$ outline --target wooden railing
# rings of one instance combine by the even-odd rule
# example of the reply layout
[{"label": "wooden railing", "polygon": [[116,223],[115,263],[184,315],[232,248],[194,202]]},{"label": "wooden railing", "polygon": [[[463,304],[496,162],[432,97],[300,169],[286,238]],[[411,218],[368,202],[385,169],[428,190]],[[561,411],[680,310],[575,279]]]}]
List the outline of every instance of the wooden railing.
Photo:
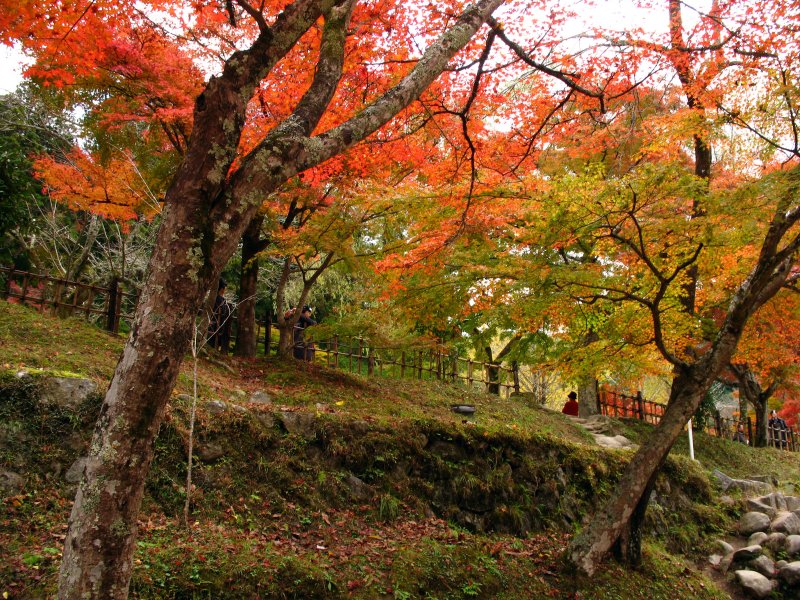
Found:
[{"label": "wooden railing", "polygon": [[465,358],[439,343],[427,345],[398,347],[374,346],[362,337],[334,337],[328,340],[316,341],[314,354],[307,357],[311,360],[326,363],[329,367],[342,369],[361,374],[435,380],[446,382],[464,382],[468,387],[482,386],[489,392],[508,395],[513,392],[519,393],[520,389],[518,368],[515,362],[510,366]]},{"label": "wooden railing", "polygon": [[[601,388],[598,398],[599,409],[601,414],[621,418],[632,418],[648,422],[655,425],[659,423],[666,409],[665,405],[646,400],[639,391],[634,397],[611,390]],[[754,438],[754,425],[750,417],[743,419],[728,419],[717,417],[714,422],[703,429],[706,433],[713,436],[752,445]],[[769,446],[791,451],[800,451],[800,445],[791,426],[784,429],[768,425],[768,442]]]},{"label": "wooden railing", "polygon": [[4,275],[5,283],[0,292],[7,301],[26,305],[43,312],[49,308],[53,314],[61,316],[82,316],[87,319],[100,322],[106,329],[115,333],[119,331],[121,320],[130,324],[137,300],[136,294],[123,291],[122,286],[114,279],[109,287],[104,287],[17,270],[7,267],[0,267],[0,274]]},{"label": "wooden railing", "polygon": [[606,389],[600,389],[598,401],[601,414],[615,417],[634,418],[654,424],[659,423],[666,406],[644,399],[640,391],[636,396],[627,395]]}]

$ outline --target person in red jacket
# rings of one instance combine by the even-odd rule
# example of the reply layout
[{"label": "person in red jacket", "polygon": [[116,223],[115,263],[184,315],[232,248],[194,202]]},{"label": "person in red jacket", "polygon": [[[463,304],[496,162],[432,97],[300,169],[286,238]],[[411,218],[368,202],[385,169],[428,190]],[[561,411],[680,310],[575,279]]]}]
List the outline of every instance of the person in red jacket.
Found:
[{"label": "person in red jacket", "polygon": [[568,395],[568,400],[565,404],[561,413],[573,416],[578,416],[579,411],[576,392],[572,391]]}]

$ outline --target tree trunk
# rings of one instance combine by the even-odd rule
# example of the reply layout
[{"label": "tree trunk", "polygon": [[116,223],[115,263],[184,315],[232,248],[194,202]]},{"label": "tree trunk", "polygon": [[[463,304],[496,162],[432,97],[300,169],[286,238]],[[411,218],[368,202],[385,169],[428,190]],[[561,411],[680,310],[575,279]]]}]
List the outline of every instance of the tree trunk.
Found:
[{"label": "tree trunk", "polygon": [[754,445],[756,447],[766,447],[768,444],[768,405],[767,398],[759,395],[758,400],[754,403],[756,427]]},{"label": "tree trunk", "polygon": [[673,385],[668,407],[661,421],[645,444],[641,446],[627,465],[619,482],[603,509],[597,513],[589,525],[573,539],[569,551],[570,560],[585,574],[591,575],[609,550],[616,545],[622,549],[621,555],[628,559],[633,558],[637,560],[640,553],[640,526],[645,514],[647,500],[658,470],[690,417],[695,412],[715,375],[707,365],[702,373],[699,368],[691,368],[688,374],[677,377]]},{"label": "tree trunk", "polygon": [[586,418],[598,414],[598,388],[597,381],[594,377],[588,376],[582,379],[578,387],[579,417]]},{"label": "tree trunk", "polygon": [[618,561],[626,564],[635,568],[641,566],[642,551],[641,553],[642,528],[649,500],[661,466],[660,464],[651,477],[641,498],[634,509],[630,519],[622,530],[618,539],[613,548],[614,553]]},{"label": "tree trunk", "polygon": [[739,384],[740,404],[744,406],[744,410],[739,409],[743,420],[747,413],[746,406],[748,402],[753,406],[756,416],[756,423],[755,439],[750,442],[756,447],[766,447],[768,443],[768,401],[777,385],[773,383],[764,390],[753,372],[747,365],[731,363],[730,367],[736,377]]},{"label": "tree trunk", "polygon": [[203,298],[218,270],[210,265],[197,265],[194,261],[199,244],[208,232],[191,225],[191,215],[197,213],[197,203],[188,202],[170,202],[151,263],[148,282],[138,304],[133,328],[105,397],[94,433],[83,477],[73,505],[60,573],[59,598],[127,598],[136,534],[136,517],[140,507],[146,475],[153,457],[154,443],[170,393],[175,383],[182,360],[188,349],[196,315]]},{"label": "tree trunk", "polygon": [[295,323],[292,319],[291,322],[289,322],[284,325],[278,326],[279,334],[278,355],[283,358],[290,358],[293,354],[293,349],[294,345],[293,334]]},{"label": "tree trunk", "polygon": [[488,389],[488,393],[496,395],[500,394],[499,372],[500,373],[499,365],[495,364],[487,363],[487,373],[488,383],[487,385]]},{"label": "tree trunk", "polygon": [[235,353],[236,356],[251,358],[256,357],[257,339],[256,317],[255,312],[259,262],[257,256],[262,248],[260,236],[264,215],[259,213],[249,224],[242,237],[242,262],[240,282],[240,301],[238,305],[238,326]]}]

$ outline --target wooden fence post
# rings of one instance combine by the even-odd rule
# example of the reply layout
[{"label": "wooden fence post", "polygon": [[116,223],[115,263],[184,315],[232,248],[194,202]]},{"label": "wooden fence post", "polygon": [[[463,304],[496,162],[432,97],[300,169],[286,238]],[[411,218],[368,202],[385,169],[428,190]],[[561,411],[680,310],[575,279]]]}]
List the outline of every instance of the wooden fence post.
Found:
[{"label": "wooden fence post", "polygon": [[23,277],[23,283],[21,293],[21,304],[24,304],[27,296],[27,292],[29,285],[29,274],[25,273]]},{"label": "wooden fence post", "polygon": [[265,357],[269,356],[271,349],[271,335],[272,323],[271,314],[268,314],[266,319],[265,328],[265,336],[264,340],[265,352]]},{"label": "wooden fence post", "polygon": [[406,353],[404,349],[401,353],[401,372],[400,377],[403,378],[405,377],[406,361]]},{"label": "wooden fence post", "polygon": [[636,398],[640,420],[645,421],[645,413],[644,400],[640,389],[637,393]]},{"label": "wooden fence post", "polygon": [[351,337],[349,338],[347,355],[348,357],[348,371],[352,373],[353,371],[352,367],[353,365],[353,338]]},{"label": "wooden fence post", "polygon": [[339,367],[339,351],[338,338],[338,334],[335,334],[333,340],[333,353],[334,367],[337,368]]},{"label": "wooden fence post", "polygon": [[8,270],[8,272],[5,289],[4,294],[4,299],[8,299],[11,294],[11,286],[13,281],[14,275],[15,270],[13,266]]},{"label": "wooden fence post", "polygon": [[106,329],[117,334],[119,324],[119,320],[121,299],[121,290],[117,279],[115,277],[111,282],[108,293]]},{"label": "wooden fence post", "polygon": [[422,380],[423,366],[423,351],[419,350],[417,354],[418,362],[417,366],[418,374],[418,379]]},{"label": "wooden fence post", "polygon": [[369,345],[368,350],[368,357],[367,372],[369,376],[374,375],[374,354],[373,347]]},{"label": "wooden fence post", "polygon": [[513,361],[512,366],[513,386],[515,394],[520,394],[519,367],[517,361]]},{"label": "wooden fence post", "polygon": [[473,384],[473,363],[472,358],[468,359],[468,367],[467,378],[470,389],[471,388]]},{"label": "wooden fence post", "polygon": [[457,381],[458,373],[458,353],[453,353],[451,358],[452,366],[452,372],[451,379],[454,384]]}]

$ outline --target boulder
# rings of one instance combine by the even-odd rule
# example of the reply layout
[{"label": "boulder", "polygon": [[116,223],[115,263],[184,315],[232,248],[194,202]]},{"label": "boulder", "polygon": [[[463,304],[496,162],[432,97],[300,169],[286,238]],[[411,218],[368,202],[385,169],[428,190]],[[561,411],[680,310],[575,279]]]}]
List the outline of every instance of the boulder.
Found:
[{"label": "boulder", "polygon": [[711,474],[711,477],[716,480],[722,491],[727,491],[731,486],[734,480],[717,469],[714,469]]},{"label": "boulder", "polygon": [[761,555],[748,563],[749,568],[771,579],[775,577],[775,566],[773,561],[765,555]]},{"label": "boulder", "polygon": [[225,451],[220,444],[213,442],[205,442],[207,443],[198,444],[195,450],[195,455],[204,462],[212,462],[221,458],[225,455]]},{"label": "boulder", "polygon": [[763,494],[768,493],[772,490],[772,486],[768,483],[750,479],[734,479],[731,488],[739,489],[744,494]]},{"label": "boulder", "polygon": [[708,557],[708,563],[715,567],[719,567],[720,564],[723,558],[723,556],[719,554],[714,554]]},{"label": "boulder", "polygon": [[793,512],[799,510],[800,510],[800,497],[791,495],[787,495],[789,496],[785,496],[785,499],[787,507],[786,509]]},{"label": "boulder", "polygon": [[723,573],[727,573],[732,563],[733,552],[725,556],[720,562],[719,566],[716,568]]},{"label": "boulder", "polygon": [[266,429],[273,429],[275,425],[275,419],[271,412],[255,412],[254,415],[256,420]]},{"label": "boulder", "polygon": [[749,536],[747,543],[748,546],[755,545],[764,545],[764,542],[769,538],[768,534],[762,531],[758,531]]},{"label": "boulder", "polygon": [[718,538],[715,543],[717,548],[721,551],[723,555],[727,555],[732,553],[734,549],[732,545],[725,541]]},{"label": "boulder", "polygon": [[65,479],[68,483],[75,484],[80,482],[83,477],[84,470],[88,459],[85,457],[79,457],[74,461],[65,474]]},{"label": "boulder", "polygon": [[207,411],[212,414],[222,414],[227,410],[228,406],[226,403],[220,400],[212,400],[206,402],[204,406]]},{"label": "boulder", "polygon": [[271,396],[262,390],[258,390],[251,395],[249,401],[252,403],[271,405],[272,404],[272,400]]},{"label": "boulder", "polygon": [[770,518],[766,515],[764,513],[751,511],[746,513],[741,517],[739,525],[739,531],[742,536],[747,536],[758,531],[765,531],[769,529],[770,525]]},{"label": "boulder", "polygon": [[785,541],[783,547],[786,553],[790,556],[800,554],[800,535],[790,535],[785,538]]},{"label": "boulder", "polygon": [[775,507],[768,504],[766,504],[755,498],[751,498],[746,500],[747,509],[752,512],[758,512],[762,513],[766,515],[771,519],[777,515],[778,511]]},{"label": "boulder", "polygon": [[344,480],[350,490],[352,495],[355,499],[362,500],[369,498],[371,495],[371,488],[362,480],[353,474],[349,474]]},{"label": "boulder", "polygon": [[277,418],[288,433],[297,435],[308,440],[312,440],[316,438],[315,418],[314,415],[303,412],[289,411],[282,411],[277,413]]},{"label": "boulder", "polygon": [[784,549],[786,537],[786,535],[780,532],[771,532],[766,541],[761,545],[767,547],[773,552],[777,552]]},{"label": "boulder", "polygon": [[248,414],[249,412],[246,407],[236,404],[231,404],[230,407],[233,412],[240,414]]},{"label": "boulder", "polygon": [[800,586],[800,561],[795,561],[785,564],[778,572],[778,578],[781,582],[790,587],[796,587]]},{"label": "boulder", "polygon": [[740,585],[750,594],[756,598],[766,598],[771,594],[773,587],[773,582],[763,575],[755,571],[747,570],[736,570],[735,575]]},{"label": "boulder", "polygon": [[7,493],[13,493],[21,491],[25,485],[25,479],[20,475],[11,471],[2,470],[0,473],[0,490]]},{"label": "boulder", "polygon": [[759,498],[758,500],[763,503],[767,505],[771,506],[779,511],[784,511],[788,510],[785,495],[779,492],[773,492]]},{"label": "boulder", "polygon": [[735,551],[732,556],[732,562],[737,563],[746,563],[762,555],[763,551],[762,547],[759,545],[753,545],[744,547]]},{"label": "boulder", "polygon": [[789,564],[789,562],[785,560],[779,560],[775,563],[775,567],[777,571],[779,571],[787,565]]},{"label": "boulder", "polygon": [[795,513],[784,511],[777,514],[770,524],[770,531],[775,532],[781,532],[790,535],[800,534],[800,518]]},{"label": "boulder", "polygon": [[95,382],[87,379],[63,377],[48,377],[41,382],[40,387],[39,404],[54,405],[71,409],[77,409],[84,400],[89,396],[97,392],[97,386]]}]

